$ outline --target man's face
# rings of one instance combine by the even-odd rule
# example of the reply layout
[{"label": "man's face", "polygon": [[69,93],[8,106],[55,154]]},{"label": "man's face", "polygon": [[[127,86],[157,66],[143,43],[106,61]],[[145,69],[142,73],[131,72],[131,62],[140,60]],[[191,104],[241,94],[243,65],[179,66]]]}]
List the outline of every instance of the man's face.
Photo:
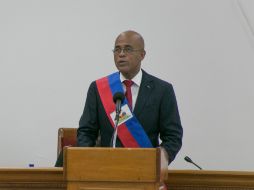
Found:
[{"label": "man's face", "polygon": [[145,55],[144,46],[140,40],[140,38],[134,34],[123,33],[116,40],[114,50],[115,50],[114,54],[114,58],[115,64],[117,68],[126,78],[131,79],[139,72],[141,65],[141,61],[144,59]]}]

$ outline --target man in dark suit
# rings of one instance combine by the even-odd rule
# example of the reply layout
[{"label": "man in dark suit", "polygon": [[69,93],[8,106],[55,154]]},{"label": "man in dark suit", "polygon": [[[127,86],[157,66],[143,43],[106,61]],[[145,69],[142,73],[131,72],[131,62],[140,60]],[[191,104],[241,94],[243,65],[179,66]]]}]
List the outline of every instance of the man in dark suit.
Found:
[{"label": "man in dark suit", "polygon": [[[141,62],[144,58],[146,53],[144,47],[144,41],[141,35],[134,31],[125,31],[116,38],[114,50],[113,49],[115,64],[119,72],[115,75],[119,75],[118,79],[124,92],[131,92],[127,101],[132,112],[150,142],[152,147],[160,147],[167,152],[169,162],[173,161],[175,157],[182,145],[182,138],[183,130],[181,124],[176,100],[173,88],[171,84],[157,78],[147,73],[141,69]],[[102,92],[98,82],[94,81],[90,86],[88,91],[84,110],[79,123],[79,127],[77,132],[78,146],[88,147],[95,146],[98,135],[101,139],[100,146],[105,147],[109,147],[111,144],[112,135],[114,130],[114,126],[106,109],[107,106],[104,100],[104,92]],[[126,147],[125,141],[118,137],[116,143],[116,147]],[[131,87],[127,87],[125,80],[131,80]],[[113,100],[112,99],[107,102],[112,104]],[[163,143],[159,144],[159,138],[160,138]],[[119,125],[119,130],[122,128]]]}]

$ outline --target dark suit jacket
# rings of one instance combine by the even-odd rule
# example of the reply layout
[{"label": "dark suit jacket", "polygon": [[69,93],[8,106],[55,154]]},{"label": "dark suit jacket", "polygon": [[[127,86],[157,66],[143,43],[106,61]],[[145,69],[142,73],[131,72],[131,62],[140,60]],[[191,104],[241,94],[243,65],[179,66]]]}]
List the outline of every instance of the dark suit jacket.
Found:
[{"label": "dark suit jacket", "polygon": [[[161,146],[165,148],[169,156],[170,161],[173,160],[180,149],[182,144],[182,136],[183,132],[180,120],[176,99],[172,85],[149,74],[142,70],[143,74],[141,83],[134,111],[135,115],[146,132],[154,147]],[[90,86],[88,92],[84,110],[79,123],[79,127],[77,132],[78,146],[82,146],[87,147],[94,146],[100,130],[101,140],[101,146],[105,147],[109,147],[113,131],[113,128],[110,123],[104,110],[95,81]],[[116,146],[121,147],[122,145],[118,139]],[[159,135],[162,141],[161,145],[159,145]]]}]

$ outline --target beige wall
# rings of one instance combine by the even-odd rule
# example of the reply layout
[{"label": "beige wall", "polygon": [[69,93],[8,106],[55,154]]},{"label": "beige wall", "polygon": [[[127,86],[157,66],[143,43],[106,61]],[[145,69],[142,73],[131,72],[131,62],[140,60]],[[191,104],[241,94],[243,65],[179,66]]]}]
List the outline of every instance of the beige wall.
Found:
[{"label": "beige wall", "polygon": [[87,89],[91,81],[115,71],[112,55],[113,42],[118,33],[128,29],[133,29],[143,34],[146,42],[147,55],[143,63],[143,67],[146,71],[170,82],[174,85],[184,129],[184,146],[171,167],[181,169],[195,168],[183,160],[184,156],[188,155],[205,169],[236,170],[254,170],[253,160],[254,156],[253,146],[254,100],[253,76],[254,64],[254,1],[250,0],[156,0],[131,0],[127,1],[119,0],[89,0],[85,1],[77,0],[0,0],[0,136],[0,147],[1,153],[0,166],[27,166],[30,162],[38,166],[50,166],[54,164],[56,155],[57,129],[61,127],[77,127],[79,118],[83,109]]}]

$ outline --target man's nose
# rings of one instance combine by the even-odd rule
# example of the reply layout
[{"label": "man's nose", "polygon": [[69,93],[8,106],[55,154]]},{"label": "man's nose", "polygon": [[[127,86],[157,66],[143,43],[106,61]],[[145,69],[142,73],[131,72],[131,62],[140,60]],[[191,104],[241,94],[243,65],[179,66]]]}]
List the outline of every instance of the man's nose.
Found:
[{"label": "man's nose", "polygon": [[122,48],[119,54],[120,57],[122,57],[126,55],[125,52],[124,48],[123,50]]}]

